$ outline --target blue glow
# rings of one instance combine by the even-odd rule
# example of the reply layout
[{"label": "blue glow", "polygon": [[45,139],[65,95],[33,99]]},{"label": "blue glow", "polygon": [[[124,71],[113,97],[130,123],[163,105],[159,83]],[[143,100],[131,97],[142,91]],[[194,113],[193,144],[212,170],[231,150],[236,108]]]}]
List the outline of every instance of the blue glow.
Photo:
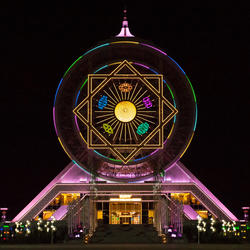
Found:
[{"label": "blue glow", "polygon": [[57,94],[63,80],[63,78],[61,78],[60,82],[57,88],[54,99],[54,105],[55,107],[56,98]]},{"label": "blue glow", "polygon": [[136,162],[144,159],[148,157],[148,155],[143,157],[142,157],[138,159],[133,160]]},{"label": "blue glow", "polygon": [[99,99],[98,104],[98,108],[102,110],[103,110],[103,107],[104,109],[107,105],[108,101],[108,99],[106,95],[104,95]]},{"label": "blue glow", "polygon": [[160,74],[158,72],[151,68],[149,69],[156,74]]},{"label": "blue glow", "polygon": [[89,172],[79,165],[76,161],[72,160],[72,162],[76,165],[82,170],[89,175],[90,175],[90,172]]},{"label": "blue glow", "polygon": [[100,156],[113,161],[120,162],[121,162],[121,160],[117,160],[112,158],[107,157],[98,152],[99,151],[94,150],[94,152]]},{"label": "blue glow", "polygon": [[89,50],[82,55],[84,56],[88,54],[88,53],[92,52],[92,51],[102,47],[110,45],[110,43],[106,43],[101,45],[100,45],[94,48]]},{"label": "blue glow", "polygon": [[195,120],[193,132],[194,131],[196,130],[197,120],[198,113],[197,102],[196,104],[196,109]]},{"label": "blue glow", "polygon": [[107,65],[105,65],[95,71],[94,74],[103,69],[109,66]]},{"label": "blue glow", "polygon": [[169,56],[168,56],[181,70],[186,76],[186,73],[184,71],[176,61]]},{"label": "blue glow", "polygon": [[75,107],[77,104],[77,103],[81,90],[79,90],[79,91],[76,98]]}]

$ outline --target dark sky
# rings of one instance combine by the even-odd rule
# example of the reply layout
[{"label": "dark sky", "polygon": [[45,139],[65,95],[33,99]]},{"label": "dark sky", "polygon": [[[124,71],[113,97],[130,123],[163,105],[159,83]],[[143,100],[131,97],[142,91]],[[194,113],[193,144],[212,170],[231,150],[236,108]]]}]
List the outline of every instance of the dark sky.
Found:
[{"label": "dark sky", "polygon": [[[123,4],[117,2],[114,6],[108,1],[92,1],[87,6],[85,1],[52,1],[53,5],[34,0],[33,5],[24,5],[24,1],[11,2],[0,6],[1,54],[0,58],[1,68],[1,136],[1,186],[0,207],[9,207],[9,219],[11,219],[53,179],[70,161],[59,144],[53,127],[52,112],[54,95],[60,79],[69,66],[82,54],[97,43],[117,34],[120,30],[121,25]],[[130,30],[136,36],[155,43],[179,63],[189,77],[196,93],[198,105],[198,122],[195,137],[181,161],[237,216],[242,217],[241,206],[250,205],[249,134],[250,123],[249,114],[250,101],[249,92],[250,77],[249,72],[249,46],[250,42],[249,29],[250,10],[243,6],[227,6],[227,8],[201,8],[189,6],[161,6],[161,1],[153,1],[150,5],[143,1],[135,1],[127,3]]]}]

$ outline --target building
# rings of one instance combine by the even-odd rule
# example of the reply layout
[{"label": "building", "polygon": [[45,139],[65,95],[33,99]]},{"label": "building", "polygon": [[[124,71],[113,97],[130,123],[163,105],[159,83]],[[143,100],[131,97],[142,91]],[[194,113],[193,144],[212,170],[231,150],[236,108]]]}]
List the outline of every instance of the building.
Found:
[{"label": "building", "polygon": [[60,143],[71,161],[13,220],[20,221],[41,217],[46,220],[50,219],[52,215],[58,220],[68,220],[72,232],[79,224],[93,232],[99,224],[153,224],[159,233],[171,226],[181,233],[183,219],[190,220],[196,220],[198,215],[205,218],[210,216],[228,221],[237,221],[236,217],[179,161],[187,149],[194,135],[197,121],[197,105],[194,90],[188,77],[180,66],[162,50],[150,43],[134,37],[129,30],[125,10],[121,32],[116,37],[99,44],[86,52],[73,63],[66,72],[60,82],[56,92],[53,111],[55,129]]}]

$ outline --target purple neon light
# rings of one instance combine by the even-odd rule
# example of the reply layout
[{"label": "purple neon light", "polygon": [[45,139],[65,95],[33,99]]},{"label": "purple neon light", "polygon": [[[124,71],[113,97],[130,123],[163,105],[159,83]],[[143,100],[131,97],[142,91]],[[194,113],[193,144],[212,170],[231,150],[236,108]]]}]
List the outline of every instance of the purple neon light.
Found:
[{"label": "purple neon light", "polygon": [[58,135],[58,133],[55,120],[55,105],[53,108],[53,121],[56,133],[57,137]]},{"label": "purple neon light", "polygon": [[151,68],[143,64],[139,63],[133,62],[133,64],[141,66],[145,68],[149,69]]},{"label": "purple neon light", "polygon": [[[150,152],[150,156],[154,154],[160,150],[161,149],[157,149],[151,153]],[[164,145],[166,142],[165,140]]]},{"label": "purple neon light", "polygon": [[163,54],[164,55],[168,55],[166,53],[159,49],[155,47],[148,44],[140,43],[140,44],[151,48]]},{"label": "purple neon light", "polygon": [[78,131],[80,132],[79,126],[77,120],[77,116],[75,114],[75,123]]},{"label": "purple neon light", "polygon": [[[68,211],[68,205],[63,205],[57,209],[53,215],[56,220],[60,220],[65,216]],[[52,220],[51,216],[49,219],[50,220]]]}]

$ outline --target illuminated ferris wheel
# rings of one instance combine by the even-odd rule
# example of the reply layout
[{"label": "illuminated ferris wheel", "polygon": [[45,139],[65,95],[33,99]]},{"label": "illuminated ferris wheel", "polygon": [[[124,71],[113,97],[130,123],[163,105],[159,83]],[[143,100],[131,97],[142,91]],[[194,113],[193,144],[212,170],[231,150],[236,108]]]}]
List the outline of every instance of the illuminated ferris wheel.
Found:
[{"label": "illuminated ferris wheel", "polygon": [[[121,39],[105,43],[89,50],[74,63],[65,74],[60,83],[56,93],[54,109],[54,122],[59,141],[72,161],[90,172],[89,162],[93,163],[91,169],[100,175],[109,175],[111,171],[119,172],[118,168],[123,168],[124,172],[137,173],[137,177],[149,175],[153,173],[158,161],[163,158],[166,167],[181,158],[191,141],[196,125],[196,99],[191,84],[184,71],[169,57],[159,49],[138,40],[129,41]],[[91,162],[88,157],[92,157]]]}]

